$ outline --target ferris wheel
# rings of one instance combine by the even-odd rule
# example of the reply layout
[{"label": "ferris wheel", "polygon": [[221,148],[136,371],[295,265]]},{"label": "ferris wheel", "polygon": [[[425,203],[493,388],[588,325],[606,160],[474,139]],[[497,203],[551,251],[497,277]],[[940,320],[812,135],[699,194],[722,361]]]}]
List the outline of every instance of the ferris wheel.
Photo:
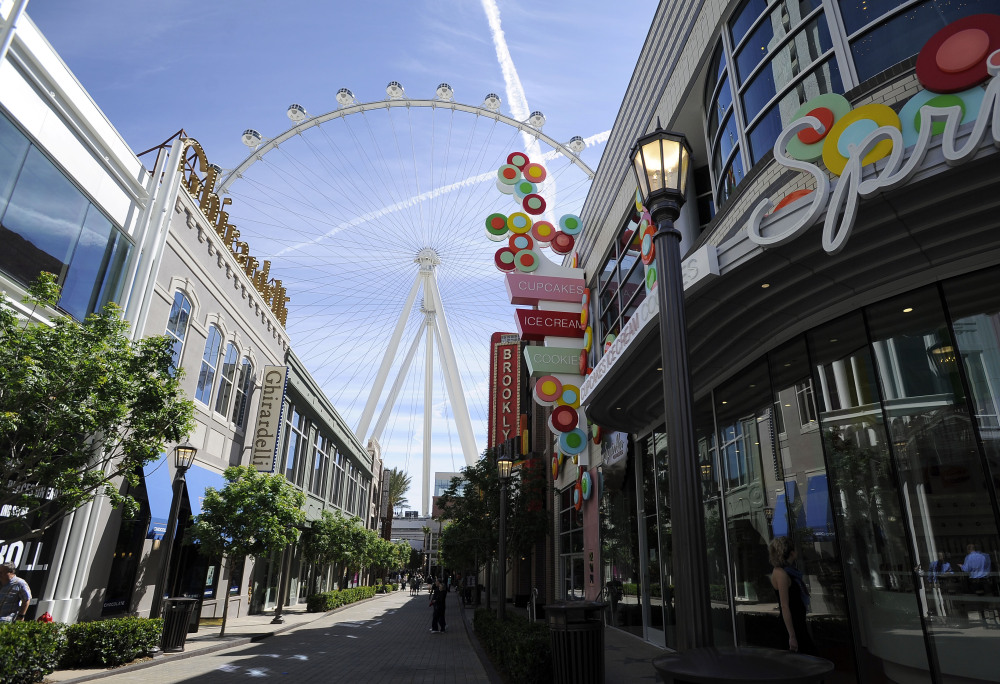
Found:
[{"label": "ferris wheel", "polygon": [[230,219],[259,259],[272,261],[271,276],[281,279],[289,295],[287,329],[295,351],[363,444],[374,437],[381,445],[385,466],[408,470],[419,449],[422,461],[421,510],[429,514],[432,460],[436,470],[455,471],[478,460],[486,434],[490,334],[511,329],[515,319],[493,257],[498,246],[488,239],[483,222],[492,212],[514,212],[511,196],[497,192],[497,171],[511,152],[521,151],[548,169],[543,190],[551,212],[578,214],[594,173],[580,157],[590,142],[576,135],[563,144],[543,132],[546,117],[538,111],[522,122],[501,113],[501,98],[491,92],[480,105],[459,104],[450,85],[442,82],[430,99],[411,99],[395,80],[386,87],[386,98],[362,103],[345,87],[336,94],[337,108],[312,117],[302,105],[292,104],[286,111],[291,127],[271,139],[250,128],[242,134],[251,153],[231,170],[223,171],[218,193],[231,195]]}]

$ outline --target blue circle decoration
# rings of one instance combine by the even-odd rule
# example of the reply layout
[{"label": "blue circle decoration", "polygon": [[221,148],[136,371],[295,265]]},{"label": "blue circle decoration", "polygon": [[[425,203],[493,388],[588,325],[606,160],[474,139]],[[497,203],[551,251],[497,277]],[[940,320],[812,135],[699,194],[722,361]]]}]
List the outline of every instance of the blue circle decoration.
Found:
[{"label": "blue circle decoration", "polygon": [[562,434],[559,439],[560,447],[560,451],[568,455],[576,455],[583,452],[587,446],[587,437],[583,430],[576,428],[573,430]]}]

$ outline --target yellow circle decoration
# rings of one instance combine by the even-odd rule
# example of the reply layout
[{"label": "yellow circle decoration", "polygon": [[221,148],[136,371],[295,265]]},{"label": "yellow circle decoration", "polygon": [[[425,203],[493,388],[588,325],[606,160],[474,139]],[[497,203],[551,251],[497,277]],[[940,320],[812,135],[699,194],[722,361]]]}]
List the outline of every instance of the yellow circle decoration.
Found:
[{"label": "yellow circle decoration", "polygon": [[586,326],[585,330],[584,339],[584,349],[589,353],[591,350],[593,339],[593,332],[591,326]]},{"label": "yellow circle decoration", "polygon": [[532,220],[526,213],[518,212],[510,215],[507,219],[507,224],[510,231],[516,234],[526,234],[532,229]]},{"label": "yellow circle decoration", "polygon": [[560,406],[569,406],[573,408],[579,408],[580,402],[580,392],[578,386],[567,384],[562,385],[562,392],[560,396],[556,401],[556,404]]},{"label": "yellow circle decoration", "polygon": [[583,326],[587,326],[589,318],[589,312],[587,308],[581,309],[580,317],[581,325]]},{"label": "yellow circle decoration", "polygon": [[[846,154],[848,145],[860,143],[867,134],[878,127],[889,126],[901,130],[901,122],[895,111],[883,104],[868,104],[857,108],[837,120],[827,135],[823,145],[823,160],[828,169],[838,176],[843,172],[848,158]],[[892,150],[892,143],[888,140],[882,140],[874,146],[862,160],[862,166],[870,164],[889,155]]]}]

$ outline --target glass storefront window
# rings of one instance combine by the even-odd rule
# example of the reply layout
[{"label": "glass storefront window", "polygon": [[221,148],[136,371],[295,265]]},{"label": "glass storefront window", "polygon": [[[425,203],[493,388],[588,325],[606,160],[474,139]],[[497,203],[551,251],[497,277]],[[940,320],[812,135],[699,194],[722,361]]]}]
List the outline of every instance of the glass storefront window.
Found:
[{"label": "glass storefront window", "polygon": [[585,598],[584,587],[583,534],[582,512],[574,509],[572,501],[572,488],[568,488],[560,494],[559,527],[560,589],[562,600],[579,600]]},{"label": "glass storefront window", "polygon": [[643,440],[643,476],[644,510],[647,542],[650,549],[648,556],[649,595],[650,599],[649,640],[672,649],[677,647],[676,622],[672,557],[672,545],[669,486],[669,462],[666,433],[654,432]]},{"label": "glass storefront window", "polygon": [[[993,612],[998,602],[989,557],[998,551],[996,518],[986,484],[988,480],[980,454],[954,346],[936,288],[926,288],[871,306],[866,312],[878,368],[889,439],[895,459],[899,490],[906,508],[911,539],[916,550],[918,578],[914,581],[920,610],[941,673],[959,679],[981,679],[985,673],[981,664],[996,648],[995,639],[984,639],[994,625]],[[966,638],[955,642],[954,628],[966,629]],[[985,563],[976,563],[973,555],[986,551]],[[937,560],[933,576],[924,570]],[[951,565],[952,573],[942,572],[945,564]]]},{"label": "glass storefront window", "polygon": [[607,625],[622,629],[638,636],[643,636],[643,625],[640,592],[641,577],[640,568],[635,474],[633,458],[629,457],[610,468],[602,468],[604,485],[600,493],[600,532],[602,575],[608,604],[607,613]]}]

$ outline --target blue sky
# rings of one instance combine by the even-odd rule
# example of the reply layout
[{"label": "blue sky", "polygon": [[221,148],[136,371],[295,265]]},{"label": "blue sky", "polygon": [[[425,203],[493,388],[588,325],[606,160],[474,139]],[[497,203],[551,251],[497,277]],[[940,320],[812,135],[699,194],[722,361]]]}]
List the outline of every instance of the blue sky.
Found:
[{"label": "blue sky", "polygon": [[[589,0],[495,0],[510,60],[505,78],[487,13],[494,0],[376,0],[365,3],[303,0],[288,5],[247,0],[137,2],[120,0],[30,0],[26,11],[133,149],[138,152],[157,145],[181,128],[201,142],[211,161],[230,169],[248,154],[239,137],[246,127],[273,137],[290,127],[284,111],[292,102],[304,105],[312,116],[336,109],[336,90],[350,87],[359,101],[383,100],[388,81],[400,81],[410,98],[431,98],[439,82],[452,84],[457,102],[479,105],[488,91],[502,95],[501,112],[509,115],[526,106],[547,116],[544,132],[563,143],[575,135],[589,137],[611,128],[657,3],[652,0],[623,0],[614,4]],[[275,258],[272,273],[282,273],[291,297],[289,329],[293,345],[353,427],[380,353],[377,347],[395,321],[413,275],[388,261],[394,235],[408,227],[405,214],[355,230],[370,242],[341,237],[317,263]],[[478,194],[461,200],[476,207],[444,216],[452,238],[434,237],[462,268],[440,269],[442,298],[456,298],[448,314],[480,450],[485,445],[483,411],[485,343],[493,329],[514,330],[514,315],[490,256],[497,246],[486,243],[477,222],[504,200],[487,186]],[[276,254],[300,244],[323,239],[324,230],[389,200],[379,192],[354,214],[340,205],[341,215],[315,201],[316,185],[309,192],[310,212],[329,215],[329,221],[295,214],[295,240],[288,240],[290,220],[270,213],[272,203],[254,204],[252,189],[234,187],[234,213],[255,254]],[[419,446],[421,393],[409,379],[403,388],[399,414],[385,437],[387,466],[407,467],[414,480],[409,502],[416,508],[421,484]],[[379,259],[400,277],[373,292],[364,271],[355,281],[340,273],[331,281],[315,275],[317,267],[345,270],[345,263]],[[559,179],[561,211],[578,211],[587,184],[569,165],[549,168]],[[464,465],[455,455],[457,435],[435,423],[433,471],[450,471]],[[333,328],[362,329],[351,317],[367,321],[382,317],[367,338],[349,335],[324,348]],[[443,184],[431,170],[421,182],[414,162],[415,188],[399,188],[400,197]],[[410,139],[426,141],[425,124],[417,116],[408,122]],[[580,155],[592,168],[597,166],[604,146],[597,144]],[[496,134],[489,143],[522,150],[521,140]],[[434,411],[447,418],[453,409],[442,393]],[[282,191],[284,210],[296,212],[288,193],[303,194],[293,189]],[[292,169],[299,169],[289,150],[280,152]],[[306,182],[321,171],[314,161]],[[273,183],[263,172],[256,183]],[[518,82],[523,90],[523,102],[515,95]],[[418,315],[406,329],[420,328]],[[458,168],[446,179],[461,180]],[[496,293],[487,305],[483,293]],[[437,378],[435,397],[444,383]]]}]

